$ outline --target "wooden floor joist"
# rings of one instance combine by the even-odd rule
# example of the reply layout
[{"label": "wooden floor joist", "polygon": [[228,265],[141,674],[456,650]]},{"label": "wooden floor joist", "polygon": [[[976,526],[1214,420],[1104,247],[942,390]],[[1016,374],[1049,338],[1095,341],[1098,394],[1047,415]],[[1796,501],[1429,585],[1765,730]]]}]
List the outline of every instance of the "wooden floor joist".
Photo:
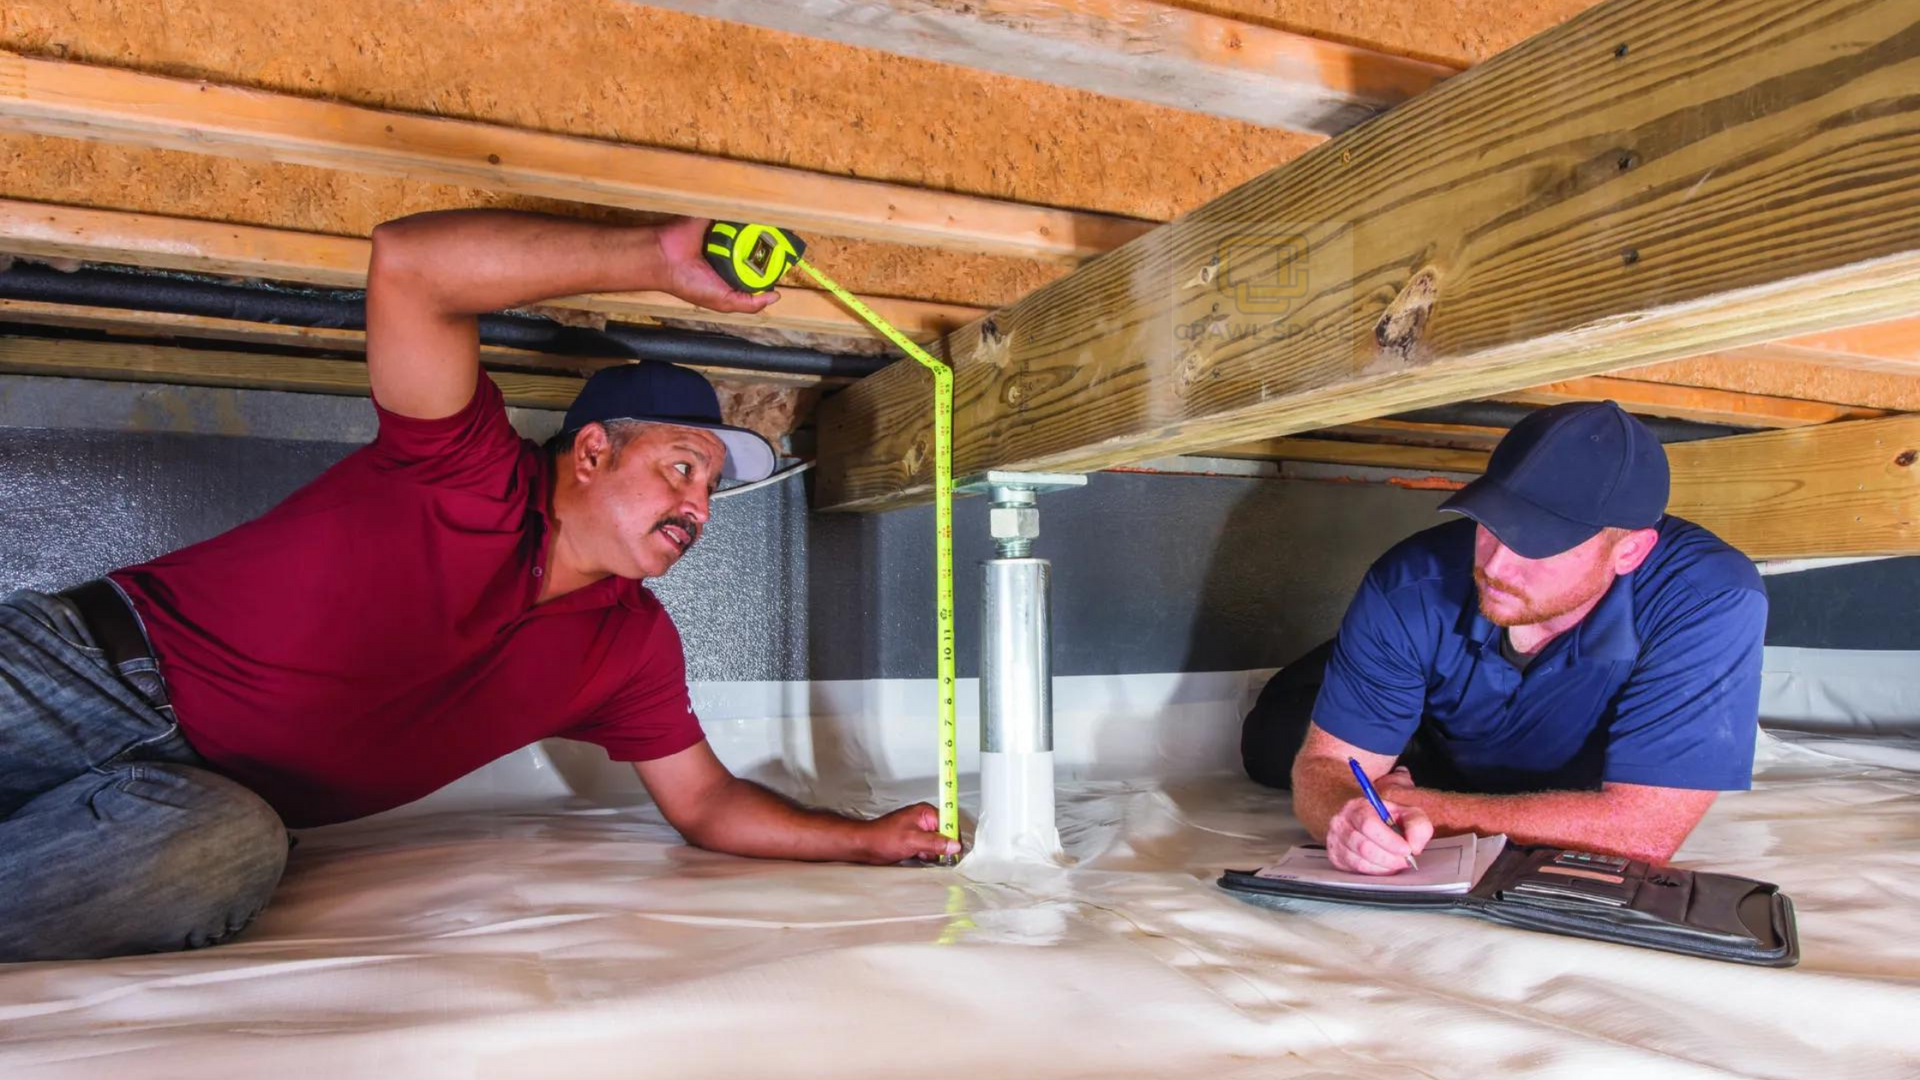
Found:
[{"label": "wooden floor joist", "polygon": [[[1683,387],[1705,387],[1744,394],[1846,405],[1897,412],[1920,412],[1920,366],[1881,371],[1830,363],[1825,353],[1810,353],[1784,346],[1758,346],[1711,358],[1687,358],[1630,370],[1622,374],[1642,383],[1661,382]],[[1895,361],[1876,361],[1895,366]]]},{"label": "wooden floor joist", "polygon": [[[1703,525],[1754,559],[1920,554],[1920,415],[1667,444],[1673,487],[1668,512]],[[1324,439],[1278,438],[1210,450],[1212,456],[1308,461],[1403,470],[1482,473],[1488,456],[1485,452],[1355,443]]]},{"label": "wooden floor joist", "polygon": [[[219,342],[364,354],[367,345],[364,330],[300,327],[212,317],[0,298],[0,328],[9,324],[84,330],[145,339],[183,339],[199,342]],[[492,369],[552,369],[545,373],[575,375],[607,366],[633,362],[631,358],[562,356],[483,344],[479,352],[483,363]],[[848,379],[684,364],[710,378],[734,383],[802,387],[844,384]]]},{"label": "wooden floor joist", "polygon": [[1788,339],[1776,344],[1844,357],[1894,361],[1920,370],[1920,316],[1826,331]]},{"label": "wooden floor joist", "polygon": [[[370,393],[366,366],[364,362],[109,342],[94,342],[0,335],[0,373],[100,379],[364,396]],[[562,411],[571,403],[585,380],[575,377],[491,371],[487,374],[500,387],[509,405]]]},{"label": "wooden floor joist", "polygon": [[1378,419],[1326,429],[1314,434],[1390,444],[1459,449],[1491,450],[1507,432],[1507,428],[1483,425],[1418,422],[1388,419]]},{"label": "wooden floor joist", "polygon": [[1668,512],[1707,527],[1754,559],[1867,555],[1920,555],[1920,415],[1794,429],[1668,445],[1674,483]]},{"label": "wooden floor joist", "polygon": [[1485,451],[1360,442],[1319,438],[1281,437],[1227,445],[1202,451],[1202,456],[1264,460],[1289,460],[1395,469],[1479,474],[1484,471],[1489,454]]},{"label": "wooden floor joist", "polygon": [[1586,377],[1535,386],[1497,396],[1498,400],[1540,406],[1547,406],[1579,401],[1614,400],[1630,413],[1741,427],[1792,427],[1827,423],[1839,420],[1870,419],[1885,415],[1881,410],[1702,387],[1635,381],[1623,378]]},{"label": "wooden floor joist", "polygon": [[962,66],[1275,127],[1328,134],[1341,132],[1457,73],[1455,69],[1147,0],[979,0],[963,4],[928,3],[923,0],[647,0],[647,5]]},{"label": "wooden floor joist", "polygon": [[1071,262],[1103,252],[1145,232],[1152,223],[1119,216],[1038,206],[661,149],[364,107],[0,52],[0,129],[347,170],[639,210],[768,221],[806,232]]},{"label": "wooden floor joist", "polygon": [[[1334,425],[1846,324],[1891,319],[1920,307],[1920,113],[1906,107],[1920,70],[1920,40],[1908,0],[1726,0],[1712,5],[1610,0],[949,336],[956,371],[955,470],[1087,470]],[[931,488],[928,378],[909,363],[868,378],[822,405],[818,505],[836,509],[879,509],[925,499]]]},{"label": "wooden floor joist", "polygon": [[[69,259],[228,276],[253,277],[333,288],[363,288],[370,246],[368,240],[287,230],[0,199],[0,254]],[[765,327],[863,339],[871,338],[873,331],[824,291],[783,287],[780,301],[763,315],[745,316],[709,312],[662,293],[595,294],[549,301],[546,306],[579,309],[621,317],[662,318]],[[924,301],[871,297],[868,304],[910,337],[928,341],[981,314],[976,308]]]}]

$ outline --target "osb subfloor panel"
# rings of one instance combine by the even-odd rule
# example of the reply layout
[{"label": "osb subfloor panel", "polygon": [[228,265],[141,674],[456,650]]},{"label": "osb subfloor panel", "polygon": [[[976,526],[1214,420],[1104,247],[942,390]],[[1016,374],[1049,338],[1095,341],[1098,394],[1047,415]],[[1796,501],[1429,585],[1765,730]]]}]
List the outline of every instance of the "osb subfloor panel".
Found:
[{"label": "osb subfloor panel", "polygon": [[[944,190],[1156,218],[1168,218],[1297,155],[1316,138],[650,9],[620,0],[529,0],[481,5],[445,0],[397,5],[378,0],[339,0],[300,18],[258,0],[13,0],[0,15],[0,48],[364,104],[699,152]],[[556,208],[538,200],[312,169],[13,136],[0,142],[0,195],[363,236],[380,220],[429,207],[487,205]],[[990,305],[1011,301],[1062,272],[1061,268],[1017,259],[960,256],[828,239],[814,250],[820,265],[860,291]]]},{"label": "osb subfloor panel", "polygon": [[1860,406],[1906,412],[1920,412],[1920,364],[1908,372],[1856,370],[1807,361],[1760,359],[1735,364],[1686,359],[1615,373],[1629,379],[1732,390],[1738,392]]},{"label": "osb subfloor panel", "polygon": [[1178,6],[1463,68],[1484,60],[1595,5],[1596,0],[1172,0]]},{"label": "osb subfloor panel", "polygon": [[[242,162],[175,151],[147,150],[35,136],[0,135],[0,196],[83,206],[364,237],[381,221],[420,211],[461,207],[492,207],[543,211],[602,220],[643,220],[642,215],[601,207],[301,166]],[[866,295],[903,296],[994,307],[1012,301],[1066,272],[1066,267],[1021,259],[932,252],[906,246],[809,236],[809,259],[849,288]]]}]

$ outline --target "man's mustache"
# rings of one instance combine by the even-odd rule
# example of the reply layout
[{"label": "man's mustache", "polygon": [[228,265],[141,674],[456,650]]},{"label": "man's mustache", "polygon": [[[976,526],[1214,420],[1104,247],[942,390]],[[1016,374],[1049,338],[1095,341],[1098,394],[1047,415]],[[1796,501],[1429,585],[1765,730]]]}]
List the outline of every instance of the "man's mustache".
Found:
[{"label": "man's mustache", "polygon": [[1517,586],[1492,578],[1479,569],[1475,569],[1473,575],[1475,582],[1483,592],[1492,589],[1514,597],[1524,599],[1524,595]]},{"label": "man's mustache", "polygon": [[669,527],[679,528],[689,538],[682,552],[689,550],[701,537],[701,525],[689,516],[681,514],[672,514],[664,517],[658,521],[651,531],[660,532]]}]

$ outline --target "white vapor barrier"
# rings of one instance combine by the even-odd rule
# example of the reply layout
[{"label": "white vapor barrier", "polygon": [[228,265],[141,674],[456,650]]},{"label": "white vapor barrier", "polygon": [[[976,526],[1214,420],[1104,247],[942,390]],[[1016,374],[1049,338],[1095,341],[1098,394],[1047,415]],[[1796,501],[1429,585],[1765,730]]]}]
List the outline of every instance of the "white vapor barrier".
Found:
[{"label": "white vapor barrier", "polygon": [[[1056,680],[1057,829],[1066,865],[1027,863],[986,875],[959,868],[810,865],[731,858],[686,847],[617,768],[559,744],[514,755],[405,812],[303,834],[275,903],[239,941],[206,951],[93,962],[0,966],[0,1077],[21,1078],[664,1077],[688,1078],[1165,1077],[1410,1080],[1495,1077],[1915,1077],[1920,1070],[1920,936],[1910,932],[1920,880],[1920,770],[1844,757],[1761,734],[1755,790],[1721,795],[1677,862],[1780,882],[1797,904],[1803,957],[1797,969],[1768,970],[1518,930],[1451,914],[1299,903],[1281,911],[1246,904],[1213,885],[1221,869],[1254,867],[1305,838],[1283,795],[1258,788],[1234,772],[1239,712],[1266,672]],[[931,683],[698,686],[697,703],[722,754],[735,768],[796,794],[862,812],[931,796],[933,722]],[[979,811],[972,696],[962,701],[967,829]]]},{"label": "white vapor barrier", "polygon": [[1772,726],[1837,735],[1889,735],[1920,739],[1920,652],[1844,650],[1767,647],[1763,663],[1761,713]]}]

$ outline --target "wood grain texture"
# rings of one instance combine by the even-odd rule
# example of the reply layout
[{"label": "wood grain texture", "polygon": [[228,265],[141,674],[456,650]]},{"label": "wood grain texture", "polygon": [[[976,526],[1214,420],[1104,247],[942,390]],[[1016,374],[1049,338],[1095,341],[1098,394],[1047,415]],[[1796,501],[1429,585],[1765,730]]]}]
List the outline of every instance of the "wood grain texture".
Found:
[{"label": "wood grain texture", "polygon": [[[1666,445],[1673,485],[1667,512],[1701,524],[1754,559],[1871,555],[1920,555],[1920,417],[1893,417]],[[1485,452],[1343,442],[1326,439],[1276,438],[1208,450],[1212,456],[1307,461],[1408,470],[1481,474],[1488,456]]]},{"label": "wood grain texture", "polygon": [[1881,359],[1901,362],[1920,369],[1920,316],[1879,323],[1841,328],[1785,340],[1777,344],[1845,356]]},{"label": "wood grain texture", "polygon": [[1707,527],[1754,559],[1772,558],[1920,554],[1920,417],[1895,417],[1668,445],[1667,449],[1674,476],[1669,512]]},{"label": "wood grain texture", "polygon": [[1152,223],[1112,215],[1057,209],[662,149],[516,129],[500,125],[412,114],[0,52],[0,130],[331,168],[661,213],[771,221],[805,232],[925,245],[977,253],[1074,261],[1109,250],[1149,229]]},{"label": "wood grain texture", "polygon": [[1884,415],[1882,410],[1703,387],[1636,381],[1624,378],[1586,377],[1545,384],[1497,396],[1497,400],[1543,406],[1582,401],[1613,400],[1631,413],[1740,427],[1789,427],[1828,423],[1840,420],[1869,419]]},{"label": "wood grain texture", "polygon": [[[366,366],[363,362],[110,342],[90,342],[0,335],[0,373],[57,376],[364,396],[370,393]],[[585,380],[574,377],[491,371],[487,374],[500,387],[509,405],[565,410]]]},{"label": "wood grain texture", "polygon": [[1327,134],[1343,131],[1455,74],[1458,69],[1146,0],[650,0],[652,6],[972,68],[1275,127]]},{"label": "wood grain texture", "polygon": [[[364,354],[366,347],[364,330],[302,327],[223,318],[0,298],[0,326],[15,324],[95,331],[120,336],[219,342]],[[542,373],[582,375],[604,367],[635,362],[628,356],[595,357],[551,354],[482,344],[479,355],[486,367]],[[797,388],[843,385],[849,379],[780,372],[762,372],[697,365],[681,365],[701,373],[717,385],[762,385]]]},{"label": "wood grain texture", "polygon": [[[947,338],[956,373],[956,469],[1086,470],[1331,425],[1821,329],[1893,318],[1920,305],[1920,29],[1920,10],[1901,0],[1728,0],[1719,4],[1613,0],[1328,143]],[[924,499],[930,489],[927,382],[911,365],[895,365],[823,405],[818,505],[835,509],[877,509]]]},{"label": "wood grain texture", "polygon": [[1377,419],[1317,431],[1312,434],[1362,441],[1473,450],[1491,450],[1506,433],[1507,428],[1479,425],[1417,422],[1386,419]]},{"label": "wood grain texture", "polygon": [[[364,288],[370,242],[360,238],[0,199],[0,253],[43,258],[62,258],[241,277],[251,277],[337,288]],[[663,293],[606,293],[554,299],[544,305],[620,316],[688,320],[724,325],[781,329],[866,340],[873,331],[825,292],[783,286],[781,299],[763,315],[745,316],[709,312]],[[927,341],[979,314],[979,308],[873,296],[865,302],[907,335]]]},{"label": "wood grain texture", "polygon": [[1322,438],[1278,437],[1211,448],[1202,452],[1203,456],[1263,460],[1291,460],[1398,469],[1478,474],[1484,471],[1489,454],[1485,451],[1348,441]]}]

